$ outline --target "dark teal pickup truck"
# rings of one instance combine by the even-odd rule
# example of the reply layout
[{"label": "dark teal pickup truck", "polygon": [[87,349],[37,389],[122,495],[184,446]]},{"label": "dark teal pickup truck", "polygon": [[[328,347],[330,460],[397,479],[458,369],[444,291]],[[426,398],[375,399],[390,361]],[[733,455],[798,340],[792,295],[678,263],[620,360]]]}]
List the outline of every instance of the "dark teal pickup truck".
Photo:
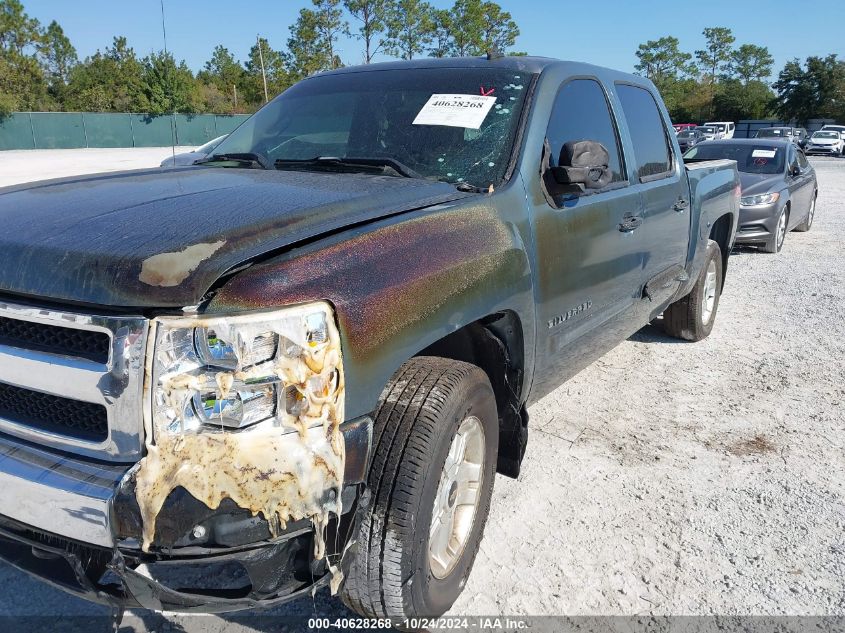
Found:
[{"label": "dark teal pickup truck", "polygon": [[274,605],[327,585],[359,614],[397,619],[437,615],[449,609],[465,584],[482,537],[496,473],[517,476],[529,436],[527,407],[646,324],[660,319],[668,335],[696,342],[711,333],[736,231],[740,191],[735,162],[719,160],[684,166],[666,109],[652,83],[640,77],[579,63],[536,58],[426,60],[347,68],[306,79],[273,100],[194,166],[75,177],[0,190],[0,558],[66,590],[117,608],[219,612]]}]

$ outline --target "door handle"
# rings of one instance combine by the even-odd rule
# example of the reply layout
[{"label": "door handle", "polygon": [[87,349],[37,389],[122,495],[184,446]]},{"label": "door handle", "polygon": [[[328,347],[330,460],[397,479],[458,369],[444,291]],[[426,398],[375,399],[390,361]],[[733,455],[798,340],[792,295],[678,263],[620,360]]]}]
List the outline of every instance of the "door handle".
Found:
[{"label": "door handle", "polygon": [[683,198],[679,198],[672,207],[677,212],[681,212],[688,208],[689,204],[689,201]]},{"label": "door handle", "polygon": [[618,226],[618,230],[625,233],[632,232],[638,228],[642,223],[642,217],[636,216],[630,214],[626,214]]}]

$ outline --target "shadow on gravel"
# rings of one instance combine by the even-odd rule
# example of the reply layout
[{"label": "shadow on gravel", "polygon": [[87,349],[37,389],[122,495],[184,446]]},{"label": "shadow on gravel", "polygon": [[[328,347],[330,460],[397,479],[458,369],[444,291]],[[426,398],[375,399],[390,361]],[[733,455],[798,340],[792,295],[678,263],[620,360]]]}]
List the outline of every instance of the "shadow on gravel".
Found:
[{"label": "shadow on gravel", "polygon": [[645,343],[680,344],[680,346],[689,342],[672,337],[666,334],[662,326],[662,316],[646,326],[629,337],[630,341]]},{"label": "shadow on gravel", "polygon": [[759,247],[748,245],[742,245],[737,244],[733,248],[731,252],[731,256],[756,255],[767,255]]}]

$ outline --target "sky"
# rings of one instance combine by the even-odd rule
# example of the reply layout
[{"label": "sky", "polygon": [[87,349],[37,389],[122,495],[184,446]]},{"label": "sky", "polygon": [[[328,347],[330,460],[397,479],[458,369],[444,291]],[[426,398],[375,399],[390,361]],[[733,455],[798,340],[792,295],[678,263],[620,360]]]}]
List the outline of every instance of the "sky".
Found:
[{"label": "sky", "polygon": [[[499,0],[499,4],[512,15],[522,31],[515,48],[530,54],[586,62],[630,72],[636,62],[635,52],[639,44],[668,34],[679,38],[681,49],[691,53],[704,46],[703,27],[724,26],[731,28],[738,44],[749,43],[767,46],[775,59],[774,74],[790,59],[833,53],[845,58],[845,0],[697,0]],[[164,0],[168,50],[179,60],[184,59],[194,71],[201,69],[216,45],[223,44],[240,60],[244,60],[258,33],[267,38],[272,48],[283,49],[300,8],[311,6],[311,0],[252,0],[241,2],[218,0]],[[22,0],[27,12],[45,25],[55,18],[64,29],[82,58],[110,45],[114,35],[124,35],[140,56],[163,48],[160,0]],[[345,39],[340,42],[340,54],[346,65],[362,62],[361,42]],[[454,0],[430,0],[437,8],[449,8]]]}]

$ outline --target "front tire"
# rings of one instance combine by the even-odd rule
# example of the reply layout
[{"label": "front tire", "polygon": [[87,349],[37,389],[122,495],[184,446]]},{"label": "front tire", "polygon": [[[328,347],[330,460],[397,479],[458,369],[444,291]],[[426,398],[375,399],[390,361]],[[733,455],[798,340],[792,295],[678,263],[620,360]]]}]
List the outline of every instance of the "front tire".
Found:
[{"label": "front tire", "polygon": [[436,617],[447,611],[462,592],[479,547],[490,506],[498,447],[498,418],[494,393],[485,372],[471,364],[434,357],[416,357],[404,363],[383,393],[375,415],[373,436],[374,456],[367,482],[373,499],[357,535],[357,548],[340,595],[347,606],[365,617],[390,618]]},{"label": "front tire", "polygon": [[704,264],[697,280],[690,293],[669,306],[663,313],[663,329],[672,337],[695,342],[705,339],[711,333],[715,320],[722,288],[723,272],[723,262],[720,248],[717,242],[709,239]]},{"label": "front tire", "polygon": [[778,253],[782,250],[788,228],[790,210],[789,206],[785,206],[780,212],[773,235],[763,246],[764,252],[774,254]]},{"label": "front tire", "polygon": [[806,232],[810,230],[813,223],[816,204],[817,193],[814,193],[809,210],[808,209],[808,214],[804,222],[793,229],[797,232]]}]

